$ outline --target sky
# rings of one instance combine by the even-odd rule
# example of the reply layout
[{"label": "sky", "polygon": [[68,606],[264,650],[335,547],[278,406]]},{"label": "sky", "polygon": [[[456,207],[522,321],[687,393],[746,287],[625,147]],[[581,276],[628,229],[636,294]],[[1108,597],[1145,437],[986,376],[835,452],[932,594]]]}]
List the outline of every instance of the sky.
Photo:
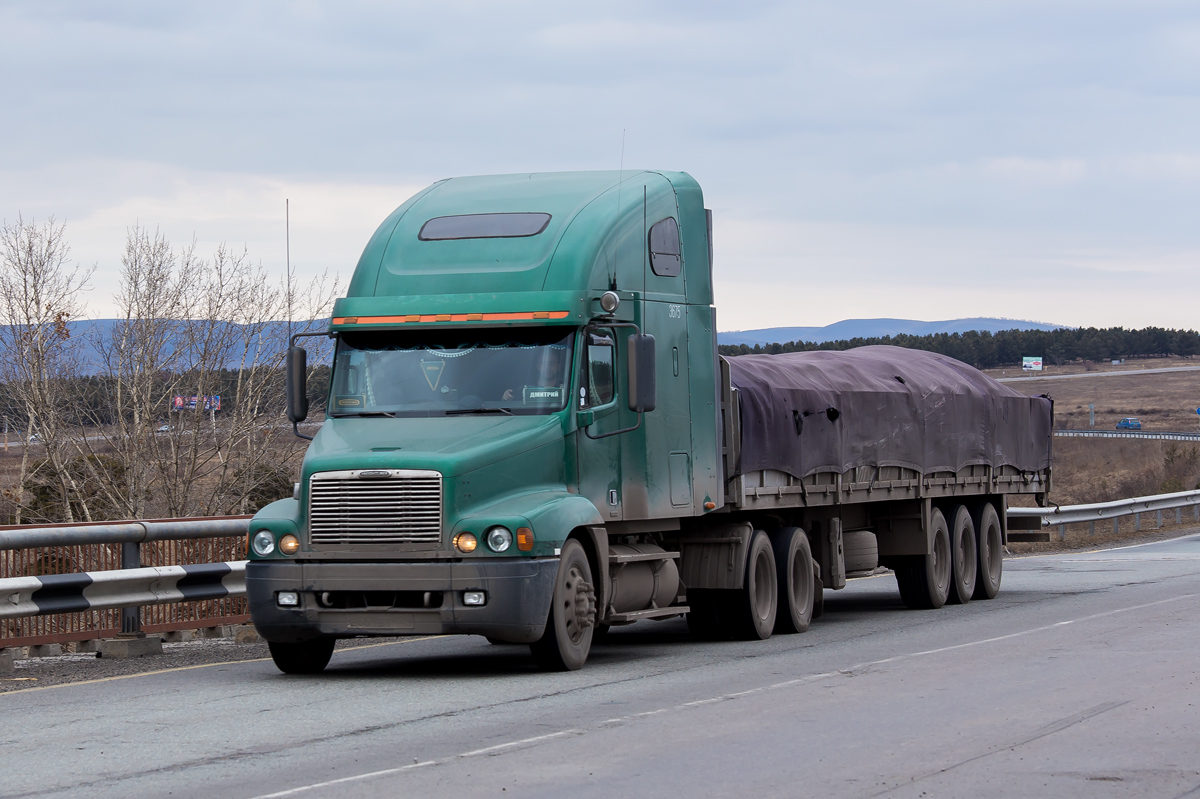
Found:
[{"label": "sky", "polygon": [[74,259],[96,269],[86,303],[92,318],[110,316],[123,243],[131,225],[157,228],[179,246],[195,239],[201,254],[226,241],[282,277],[285,259],[285,198],[290,204],[291,259],[299,277],[338,273],[344,286],[369,235],[390,211],[431,181],[456,175],[613,168],[684,170],[699,180],[712,211],[719,329],[825,325],[846,318],[892,317],[931,320],[991,316],[1089,326],[1196,328],[1200,275],[1200,5],[1194,2],[1071,0],[940,2],[505,2],[72,2],[0,0],[0,218],[63,221]]}]

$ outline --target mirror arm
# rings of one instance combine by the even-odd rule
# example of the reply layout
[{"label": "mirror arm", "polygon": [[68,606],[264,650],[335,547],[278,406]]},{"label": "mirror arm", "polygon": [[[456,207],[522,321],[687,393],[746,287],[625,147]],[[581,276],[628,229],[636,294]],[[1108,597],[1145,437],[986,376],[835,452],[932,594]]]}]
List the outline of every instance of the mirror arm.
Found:
[{"label": "mirror arm", "polygon": [[634,431],[639,428],[642,420],[643,413],[638,412],[638,421],[633,426],[597,435],[592,435],[589,430],[590,425],[582,427],[583,431],[588,438],[595,440]]},{"label": "mirror arm", "polygon": [[[293,334],[289,340],[289,347],[297,347],[296,340],[303,337],[308,337],[325,336],[329,338],[335,338],[337,334],[333,330],[322,331],[304,332]],[[298,426],[300,422],[293,422],[293,431],[295,436],[305,440],[312,441],[315,437],[306,435],[300,432]]]}]

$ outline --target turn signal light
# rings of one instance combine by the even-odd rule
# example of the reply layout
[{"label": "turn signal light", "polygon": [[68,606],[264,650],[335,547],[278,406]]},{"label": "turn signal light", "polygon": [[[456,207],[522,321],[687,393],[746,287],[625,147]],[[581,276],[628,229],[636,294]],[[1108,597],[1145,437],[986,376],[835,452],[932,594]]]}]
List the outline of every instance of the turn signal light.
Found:
[{"label": "turn signal light", "polygon": [[478,541],[475,535],[470,532],[462,532],[455,536],[453,543],[456,549],[463,553],[471,553],[478,547]]},{"label": "turn signal light", "polygon": [[518,550],[527,552],[532,550],[534,543],[533,531],[527,527],[521,527],[516,530],[517,540],[517,546]]}]

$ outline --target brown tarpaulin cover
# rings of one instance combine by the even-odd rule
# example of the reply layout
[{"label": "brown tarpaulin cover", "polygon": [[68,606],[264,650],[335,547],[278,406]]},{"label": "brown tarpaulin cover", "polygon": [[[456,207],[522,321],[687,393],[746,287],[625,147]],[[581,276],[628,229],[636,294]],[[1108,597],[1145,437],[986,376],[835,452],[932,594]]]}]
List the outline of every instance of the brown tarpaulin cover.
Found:
[{"label": "brown tarpaulin cover", "polygon": [[1051,464],[1052,402],[1044,397],[1030,397],[1008,388],[965,363],[939,354],[890,346],[868,346],[840,352],[827,351],[729,357],[732,384],[740,391],[741,452],[736,474],[768,469],[784,471],[801,478],[816,472],[845,472],[856,467],[902,466],[925,473],[958,470],[970,465],[1010,466],[1026,471],[1043,470]]}]

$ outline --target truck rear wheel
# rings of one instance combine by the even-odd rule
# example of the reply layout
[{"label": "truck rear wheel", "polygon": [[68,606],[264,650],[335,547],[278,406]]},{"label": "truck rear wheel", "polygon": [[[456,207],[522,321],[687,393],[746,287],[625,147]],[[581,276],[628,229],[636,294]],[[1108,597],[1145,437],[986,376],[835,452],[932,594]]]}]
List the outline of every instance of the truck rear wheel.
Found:
[{"label": "truck rear wheel", "polygon": [[267,642],[272,659],[279,670],[287,674],[316,674],[324,670],[330,660],[336,644],[336,638],[321,638],[313,640],[297,642]]},{"label": "truck rear wheel", "polygon": [[591,571],[584,549],[579,542],[572,539],[566,541],[561,551],[559,569],[555,582],[553,598],[544,633],[540,640],[530,645],[533,656],[540,668],[549,671],[577,670],[583,666],[590,651],[596,617],[596,600]]},{"label": "truck rear wheel", "polygon": [[763,531],[755,531],[751,538],[743,587],[739,593],[736,611],[731,620],[735,636],[749,640],[770,638],[775,625],[777,613],[778,585],[776,564],[770,540]]},{"label": "truck rear wheel", "polygon": [[965,506],[959,505],[954,509],[950,528],[952,577],[948,600],[951,604],[967,604],[975,592],[978,569],[977,544],[975,528],[969,511]]},{"label": "truck rear wheel", "polygon": [[895,572],[902,599],[910,609],[933,609],[942,607],[945,603],[950,589],[951,575],[951,556],[948,526],[941,511],[935,509],[930,518],[932,546],[932,552],[928,555],[907,557],[895,565]]},{"label": "truck rear wheel", "polygon": [[775,622],[773,632],[777,634],[801,633],[807,630],[813,616],[814,604],[814,576],[810,545],[806,533],[800,528],[788,527],[776,530],[770,536],[777,573],[778,594]]},{"label": "truck rear wheel", "polygon": [[999,515],[991,502],[986,502],[977,508],[973,519],[977,535],[978,567],[973,599],[993,599],[999,591],[1002,576],[1003,560],[1003,539]]}]

